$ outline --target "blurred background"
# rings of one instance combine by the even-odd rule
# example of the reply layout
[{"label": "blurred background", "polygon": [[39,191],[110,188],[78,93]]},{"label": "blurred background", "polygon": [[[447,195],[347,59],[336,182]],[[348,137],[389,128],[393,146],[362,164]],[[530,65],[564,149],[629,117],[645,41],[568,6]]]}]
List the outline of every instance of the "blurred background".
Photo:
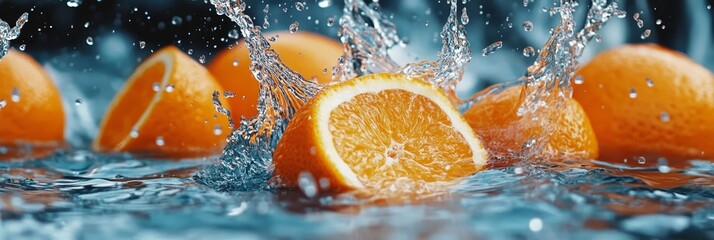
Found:
[{"label": "blurred background", "polygon": [[[203,55],[208,61],[222,49],[236,41],[229,32],[236,27],[223,16],[218,16],[211,5],[201,0],[0,0],[0,18],[14,26],[14,22],[24,12],[29,12],[29,21],[22,30],[20,37],[11,42],[13,48],[22,48],[41,62],[50,73],[62,91],[68,116],[69,142],[76,146],[86,146],[97,131],[99,120],[110,100],[141,61],[163,46],[176,45],[197,60]],[[543,12],[543,7],[553,7],[553,0],[535,0],[524,6],[524,0],[468,0],[464,6],[470,19],[467,28],[473,54],[472,62],[458,90],[460,96],[467,97],[490,84],[518,79],[536,58],[522,55],[523,48],[530,46],[539,49],[549,37],[549,30],[557,24],[558,19]],[[602,41],[591,44],[582,59],[583,63],[600,51],[627,43],[654,42],[685,53],[709,69],[714,69],[714,16],[712,8],[714,0],[689,0],[685,1],[655,0],[622,1],[618,4],[628,13],[625,19],[612,19],[601,32]],[[408,42],[407,46],[393,49],[392,54],[402,64],[422,59],[434,59],[441,45],[439,33],[448,14],[448,6],[444,1],[422,0],[380,1],[383,14],[391,17],[398,27],[400,33]],[[249,0],[247,13],[255,19],[256,24],[262,25],[266,9],[270,26],[264,32],[287,30],[289,25],[296,21],[300,22],[300,31],[312,31],[336,38],[338,23],[328,27],[327,18],[338,19],[342,13],[343,2],[338,0],[304,0],[306,9],[298,12],[293,1],[266,1]],[[481,50],[495,41],[503,41],[503,48],[487,56],[481,56]],[[582,0],[577,15],[580,27],[590,1]],[[525,31],[522,24],[527,20],[534,24],[533,31]],[[638,12],[643,24],[641,28],[632,16]],[[642,37],[646,29],[652,31],[648,37]]]}]

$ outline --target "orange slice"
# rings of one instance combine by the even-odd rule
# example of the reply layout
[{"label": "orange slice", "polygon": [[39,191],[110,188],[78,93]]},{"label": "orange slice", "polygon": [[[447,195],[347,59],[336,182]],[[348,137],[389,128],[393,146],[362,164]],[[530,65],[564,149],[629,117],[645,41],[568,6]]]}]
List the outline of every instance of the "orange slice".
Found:
[{"label": "orange slice", "polygon": [[[61,96],[57,88],[43,68],[30,56],[24,53],[11,49],[6,56],[0,60],[0,159],[36,157],[40,157],[48,154],[63,142],[64,136],[65,115],[63,110]],[[24,146],[32,146],[32,149],[27,150]]]},{"label": "orange slice", "polygon": [[331,191],[338,192],[357,189],[411,188],[408,186],[421,186],[425,183],[452,183],[481,170],[486,162],[487,155],[479,140],[463,118],[439,89],[423,81],[410,79],[403,75],[374,74],[336,84],[324,90],[298,110],[278,144],[273,156],[276,180],[286,186],[298,186],[300,173],[310,173]]},{"label": "orange slice", "polygon": [[[277,53],[284,64],[296,72],[300,73],[306,80],[315,79],[320,83],[326,83],[332,80],[331,70],[338,62],[338,58],[342,56],[343,48],[341,43],[333,39],[317,34],[303,31],[293,33],[287,32],[277,32],[265,33],[266,38],[277,36],[275,41],[270,42],[271,48]],[[248,119],[254,116],[258,113],[256,106],[258,102],[259,84],[250,71],[251,60],[244,40],[240,40],[234,47],[224,50],[213,59],[208,66],[209,70],[225,89],[234,93],[235,97],[226,100],[232,105],[230,109],[235,122],[239,122],[242,116]]]},{"label": "orange slice", "polygon": [[93,144],[95,150],[105,152],[134,152],[167,157],[188,157],[218,154],[225,144],[226,135],[230,132],[227,118],[216,113],[212,100],[212,91],[223,91],[221,87],[205,68],[175,47],[169,46],[155,53],[141,64],[112,102],[101,124],[99,133]]}]

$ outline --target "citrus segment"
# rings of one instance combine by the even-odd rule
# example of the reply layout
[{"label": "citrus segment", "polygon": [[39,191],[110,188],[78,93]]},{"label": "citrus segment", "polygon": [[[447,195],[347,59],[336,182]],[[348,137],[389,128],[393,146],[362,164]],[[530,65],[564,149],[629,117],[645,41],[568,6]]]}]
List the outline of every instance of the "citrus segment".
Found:
[{"label": "citrus segment", "polygon": [[620,163],[626,162],[638,165],[645,163],[657,164],[659,158],[666,158],[671,163],[683,160],[696,159],[714,159],[714,141],[710,140],[714,133],[714,75],[708,70],[682,54],[651,44],[622,46],[599,54],[577,72],[583,79],[582,84],[574,84],[574,98],[582,105],[592,122],[593,128],[600,144],[600,156],[604,160]]},{"label": "citrus segment", "polygon": [[221,87],[205,68],[175,47],[171,46],[160,50],[140,65],[115,98],[105,116],[94,144],[96,150],[106,152],[114,152],[127,151],[169,157],[188,157],[215,154],[219,153],[225,144],[226,136],[229,132],[227,118],[216,113],[212,100],[212,91],[223,91]]},{"label": "citrus segment", "polygon": [[[342,43],[321,35],[304,31],[300,31],[295,33],[281,32],[264,33],[265,36],[277,36],[275,41],[270,42],[271,48],[277,53],[284,64],[294,71],[299,73],[306,79],[315,79],[320,83],[330,82],[332,67],[336,65],[343,52]],[[241,115],[247,119],[257,114],[256,106],[258,102],[259,84],[250,71],[251,60],[249,56],[249,50],[241,39],[233,48],[224,50],[214,58],[208,66],[209,70],[225,89],[234,93],[235,97],[226,100],[232,105],[230,109],[235,121],[239,122]]]},{"label": "citrus segment", "polygon": [[329,180],[330,189],[336,191],[365,188],[372,189],[395,187],[401,182],[452,182],[481,170],[486,161],[486,153],[478,139],[443,93],[429,84],[418,80],[412,80],[402,75],[376,74],[362,77],[337,84],[323,91],[301,108],[288,126],[274,153],[275,174],[285,185],[296,186],[300,172],[310,172],[315,178]]}]

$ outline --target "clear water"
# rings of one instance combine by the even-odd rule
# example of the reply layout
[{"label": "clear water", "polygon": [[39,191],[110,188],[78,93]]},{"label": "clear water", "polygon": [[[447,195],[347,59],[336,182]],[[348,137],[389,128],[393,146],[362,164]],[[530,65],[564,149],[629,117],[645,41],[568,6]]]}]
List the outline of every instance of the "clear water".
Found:
[{"label": "clear water", "polygon": [[[259,116],[238,122],[223,156],[173,161],[140,158],[128,155],[100,155],[78,148],[33,161],[0,162],[0,239],[196,239],[209,237],[222,239],[323,238],[373,239],[378,238],[411,239],[419,238],[562,239],[714,238],[714,164],[707,161],[693,161],[691,165],[681,169],[658,163],[645,162],[619,166],[596,161],[568,162],[555,164],[531,163],[476,173],[446,193],[405,199],[359,199],[351,195],[323,196],[314,180],[307,179],[301,190],[270,189],[266,183],[270,176],[270,158],[272,149],[294,111],[321,88],[285,67],[274,53],[267,48],[266,40],[235,1],[211,0],[218,13],[229,16],[240,28],[240,32],[251,47],[251,58],[258,62],[250,67],[262,84]],[[449,2],[449,17],[440,35],[443,46],[435,61],[420,61],[403,67],[388,53],[390,49],[405,42],[397,36],[396,26],[379,12],[377,5],[355,0],[345,0],[345,14],[340,20],[340,35],[347,48],[341,67],[332,70],[336,79],[380,71],[399,71],[425,77],[448,91],[454,91],[471,59],[471,53],[463,29],[470,21],[464,10],[460,16],[456,2]],[[570,76],[582,49],[594,35],[588,33],[588,21],[583,31],[576,32],[572,16],[575,6],[567,5],[551,11],[560,15],[561,28],[556,29],[536,60],[552,64],[539,69],[530,68],[520,83],[531,84],[531,93],[548,104],[524,105],[524,114],[546,111],[568,94],[562,79]],[[91,104],[100,105],[109,100],[101,98],[74,105],[79,123],[69,128],[87,128],[83,132],[95,132],[91,111]],[[50,70],[53,76],[85,74],[87,79],[97,77],[98,73],[64,73]],[[92,134],[86,134],[70,140],[84,146]],[[595,0],[593,10],[607,8],[607,2]],[[218,112],[228,114],[218,101],[214,101]],[[349,24],[350,20],[359,23],[383,23],[377,25]],[[68,6],[75,7],[82,1],[68,1]],[[610,8],[604,14],[613,14],[616,8]],[[76,104],[74,97],[68,104]]]}]

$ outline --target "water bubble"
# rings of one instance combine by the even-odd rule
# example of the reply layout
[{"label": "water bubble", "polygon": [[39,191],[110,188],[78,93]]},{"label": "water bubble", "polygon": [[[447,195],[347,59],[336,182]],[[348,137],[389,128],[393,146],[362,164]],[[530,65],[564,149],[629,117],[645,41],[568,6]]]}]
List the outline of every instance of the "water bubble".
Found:
[{"label": "water bubble", "polygon": [[155,144],[160,147],[165,145],[165,141],[163,137],[162,136],[158,136],[155,140]]},{"label": "water bubble", "polygon": [[239,33],[237,29],[231,29],[228,33],[228,37],[234,39],[238,39],[239,37]]},{"label": "water bubble", "polygon": [[290,24],[289,28],[289,32],[291,33],[295,33],[296,32],[299,30],[299,22],[297,21],[293,22],[295,23]]},{"label": "water bubble", "polygon": [[670,116],[668,112],[661,112],[659,117],[662,122],[669,122],[670,120]]},{"label": "water bubble", "polygon": [[527,20],[523,22],[522,26],[524,30],[524,31],[528,32],[532,30],[533,28],[533,23],[530,21]]},{"label": "water bubble", "polygon": [[576,75],[574,78],[574,83],[578,85],[580,85],[584,83],[584,77],[581,75]]},{"label": "water bubble", "polygon": [[0,109],[1,109],[7,106],[7,101],[3,99],[0,99]]},{"label": "water bubble", "polygon": [[462,24],[466,25],[467,24],[469,23],[469,18],[467,14],[467,10],[465,6],[462,10],[461,20]]},{"label": "water bubble", "polygon": [[646,162],[646,158],[641,156],[639,157],[637,157],[637,163],[642,165],[643,164],[647,163]]},{"label": "water bubble", "polygon": [[23,44],[19,46],[19,50],[21,51],[25,51],[26,47],[26,46],[27,45]]},{"label": "water bubble", "polygon": [[629,92],[629,96],[631,99],[635,99],[637,97],[637,93],[635,88],[631,88]]},{"label": "water bubble", "polygon": [[170,84],[166,86],[165,89],[166,92],[169,93],[173,92],[175,90],[175,86],[174,84]]},{"label": "water bubble", "polygon": [[532,46],[528,46],[523,49],[523,56],[527,57],[531,57],[535,55],[535,50]]},{"label": "water bubble", "polygon": [[318,6],[321,8],[326,8],[330,6],[332,5],[330,4],[332,4],[330,0],[322,0],[318,2]]},{"label": "water bubble", "polygon": [[132,129],[129,135],[130,135],[131,138],[138,138],[139,134],[138,130],[136,128],[132,128]]},{"label": "water bubble", "polygon": [[20,93],[18,88],[13,88],[11,94],[11,101],[16,103],[20,101]]},{"label": "water bubble", "polygon": [[651,33],[651,30],[650,29],[646,29],[642,34],[641,36],[641,40],[642,38],[643,40],[649,37]]},{"label": "water bubble", "polygon": [[92,45],[94,44],[94,41],[92,37],[87,37],[86,42],[87,44],[91,46]]},{"label": "water bubble", "polygon": [[174,16],[171,21],[171,24],[174,25],[181,25],[183,21],[183,19],[182,18],[178,16]]},{"label": "water bubble", "polygon": [[326,23],[328,27],[331,26],[333,26],[335,22],[334,18],[330,17],[328,17]]},{"label": "water bubble", "polygon": [[497,50],[503,47],[503,42],[501,41],[496,41],[488,46],[482,50],[482,56],[487,56],[491,54]]},{"label": "water bubble", "polygon": [[532,218],[529,222],[528,227],[529,225],[529,229],[533,232],[538,232],[542,230],[543,224],[542,220],[539,218]]},{"label": "water bubble", "polygon": [[298,185],[299,187],[306,196],[310,198],[314,197],[317,193],[317,186],[314,177],[308,172],[303,171],[299,173],[298,180]]},{"label": "water bubble", "polygon": [[222,134],[222,128],[221,126],[217,124],[217,125],[214,126],[213,130],[213,134],[217,136]]},{"label": "water bubble", "polygon": [[144,49],[146,45],[146,42],[144,41],[139,41],[139,45],[140,49]]},{"label": "water bubble", "polygon": [[206,63],[206,59],[205,55],[201,55],[199,58],[199,62],[202,64],[205,64]]},{"label": "water bubble", "polygon": [[652,79],[648,78],[646,78],[645,81],[646,81],[646,85],[651,88],[652,87],[654,86],[654,83]]},{"label": "water bubble", "polygon": [[78,106],[82,104],[83,102],[83,100],[81,99],[75,99],[74,103],[75,103],[76,106]]},{"label": "water bubble", "polygon": [[305,3],[301,2],[299,2],[299,1],[295,3],[295,9],[298,11],[303,11],[305,8]]},{"label": "water bubble", "polygon": [[82,2],[82,0],[68,0],[66,4],[67,4],[68,7],[78,7]]}]

